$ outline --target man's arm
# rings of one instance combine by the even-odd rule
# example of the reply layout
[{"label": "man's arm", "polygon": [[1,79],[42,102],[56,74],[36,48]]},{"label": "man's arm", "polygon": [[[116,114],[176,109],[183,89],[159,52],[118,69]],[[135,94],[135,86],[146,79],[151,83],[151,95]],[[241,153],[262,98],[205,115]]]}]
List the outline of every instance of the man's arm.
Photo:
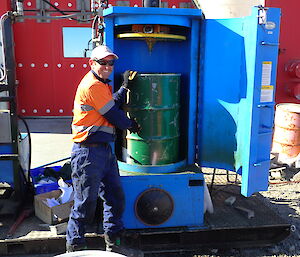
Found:
[{"label": "man's arm", "polygon": [[124,111],[120,110],[117,105],[118,104],[114,104],[111,108],[104,113],[101,114],[110,122],[110,123],[119,128],[123,130],[129,128],[131,128],[133,125],[132,120],[131,120],[125,115]]},{"label": "man's arm", "polygon": [[115,102],[115,103],[118,107],[122,105],[125,101],[125,97],[128,90],[126,88],[122,87],[120,87],[120,89],[116,92],[113,94],[113,98]]},{"label": "man's arm", "polygon": [[140,128],[140,127],[134,119],[129,119],[126,115],[124,111],[119,108],[120,107],[115,101],[112,97],[111,93],[108,91],[101,91],[100,88],[101,87],[93,86],[89,88],[89,99],[93,104],[95,110],[96,110],[113,125],[121,129],[128,129],[133,132],[138,132]]}]

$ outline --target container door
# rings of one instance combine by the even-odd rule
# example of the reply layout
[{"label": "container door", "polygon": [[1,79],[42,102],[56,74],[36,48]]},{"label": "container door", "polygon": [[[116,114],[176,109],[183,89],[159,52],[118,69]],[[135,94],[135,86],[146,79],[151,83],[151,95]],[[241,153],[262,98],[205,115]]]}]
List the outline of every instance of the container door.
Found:
[{"label": "container door", "polygon": [[203,167],[221,168],[234,171],[242,175],[241,193],[247,197],[255,192],[267,190],[274,114],[274,99],[278,46],[280,10],[276,9],[261,10],[257,8],[253,8],[252,16],[221,20],[205,20],[202,29],[202,35],[200,77],[198,100],[198,124],[197,128],[198,158],[199,165]]}]

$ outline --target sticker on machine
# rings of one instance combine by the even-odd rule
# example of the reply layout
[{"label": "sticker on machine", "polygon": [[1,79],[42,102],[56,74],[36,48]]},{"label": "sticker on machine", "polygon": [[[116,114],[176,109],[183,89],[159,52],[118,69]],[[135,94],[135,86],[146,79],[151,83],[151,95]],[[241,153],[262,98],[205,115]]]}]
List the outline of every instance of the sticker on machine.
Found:
[{"label": "sticker on machine", "polygon": [[270,85],[262,85],[261,88],[260,102],[273,102],[273,98],[274,86]]},{"label": "sticker on machine", "polygon": [[264,61],[262,64],[262,77],[261,84],[262,86],[266,85],[270,85],[271,83],[271,78],[272,66],[272,62],[270,61]]}]

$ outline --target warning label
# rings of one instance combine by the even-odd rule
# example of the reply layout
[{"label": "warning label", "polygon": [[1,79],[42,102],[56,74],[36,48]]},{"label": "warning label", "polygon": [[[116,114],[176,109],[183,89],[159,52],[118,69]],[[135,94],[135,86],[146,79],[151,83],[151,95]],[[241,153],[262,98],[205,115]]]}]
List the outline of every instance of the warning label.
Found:
[{"label": "warning label", "polygon": [[273,102],[273,96],[274,86],[270,85],[263,85],[261,88],[260,102]]}]

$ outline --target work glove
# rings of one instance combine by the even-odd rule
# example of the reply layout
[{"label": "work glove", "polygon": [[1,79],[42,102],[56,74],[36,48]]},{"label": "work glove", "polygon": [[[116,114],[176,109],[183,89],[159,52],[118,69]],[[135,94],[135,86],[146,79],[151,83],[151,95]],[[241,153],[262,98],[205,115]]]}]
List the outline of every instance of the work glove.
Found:
[{"label": "work glove", "polygon": [[127,88],[125,89],[129,89],[129,81],[132,81],[135,77],[137,75],[137,71],[126,70],[123,74],[123,80],[122,87]]},{"label": "work glove", "polygon": [[132,126],[129,128],[127,129],[132,133],[137,133],[141,131],[141,127],[137,122],[135,118],[130,119],[132,122]]}]

